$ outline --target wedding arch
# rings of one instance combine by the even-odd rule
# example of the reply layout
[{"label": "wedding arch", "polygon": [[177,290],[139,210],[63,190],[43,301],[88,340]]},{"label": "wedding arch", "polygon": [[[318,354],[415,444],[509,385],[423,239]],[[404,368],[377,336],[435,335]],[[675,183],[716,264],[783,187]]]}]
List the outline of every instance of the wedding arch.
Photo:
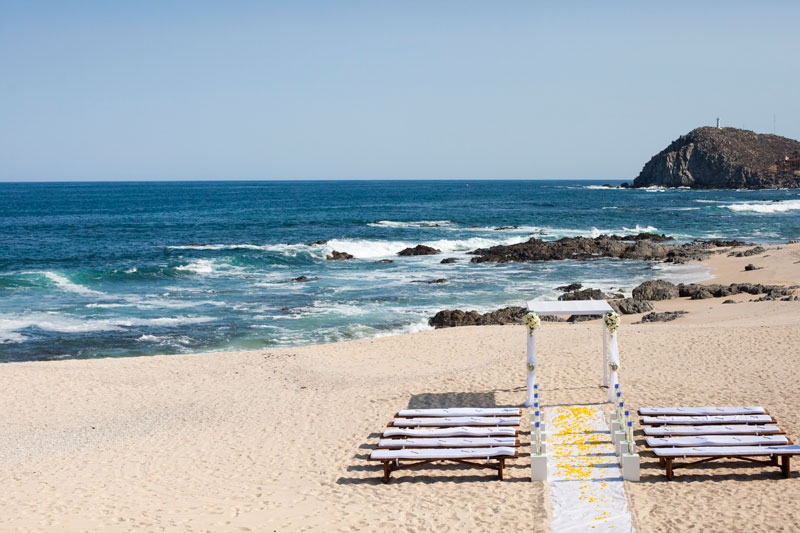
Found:
[{"label": "wedding arch", "polygon": [[614,402],[614,387],[618,382],[619,355],[616,331],[619,325],[619,317],[605,300],[577,300],[573,301],[529,301],[527,305],[528,311],[525,316],[525,322],[528,327],[527,352],[527,398],[524,405],[530,407],[534,402],[534,385],[536,381],[538,366],[536,350],[536,332],[541,326],[540,316],[600,315],[605,319],[601,321],[603,350],[603,385],[609,388],[609,402]]}]

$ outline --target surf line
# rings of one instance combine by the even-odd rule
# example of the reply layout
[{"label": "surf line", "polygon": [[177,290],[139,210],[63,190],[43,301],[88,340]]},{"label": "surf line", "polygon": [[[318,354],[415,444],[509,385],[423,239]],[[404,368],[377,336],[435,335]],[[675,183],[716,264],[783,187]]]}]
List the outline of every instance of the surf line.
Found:
[{"label": "surf line", "polygon": [[546,406],[548,467],[549,494],[553,516],[549,530],[554,533],[584,531],[634,532],[634,528],[625,493],[622,473],[617,461],[602,407],[595,405]]}]

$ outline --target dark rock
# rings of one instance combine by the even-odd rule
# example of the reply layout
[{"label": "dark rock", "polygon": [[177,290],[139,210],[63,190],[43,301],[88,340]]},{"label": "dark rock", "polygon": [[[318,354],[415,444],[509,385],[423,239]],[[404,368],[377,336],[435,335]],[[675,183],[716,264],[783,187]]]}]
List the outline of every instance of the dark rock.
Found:
[{"label": "dark rock", "polygon": [[709,299],[714,297],[714,296],[709,290],[705,289],[701,289],[696,291],[695,291],[691,298],[692,300]]},{"label": "dark rock", "polygon": [[751,264],[746,265],[744,268],[745,271],[752,271],[761,269],[764,267],[759,267],[751,263]]},{"label": "dark rock", "polygon": [[738,302],[734,300],[730,299],[728,299],[721,302],[724,304],[737,304]]},{"label": "dark rock", "polygon": [[562,317],[557,316],[553,315],[540,315],[540,320],[544,322],[564,322],[567,320]]},{"label": "dark rock", "polygon": [[435,316],[430,318],[428,324],[437,329],[451,327],[482,325],[492,325],[515,324],[521,323],[523,316],[527,309],[523,307],[509,307],[483,314],[481,314],[476,311],[447,310],[439,311]]},{"label": "dark rock", "polygon": [[390,259],[383,259],[376,261],[376,263],[383,264],[389,264],[394,263],[394,261]]},{"label": "dark rock", "polygon": [[712,188],[735,189],[800,188],[800,176],[796,175],[795,163],[789,162],[786,158],[796,158],[800,148],[800,141],[769,134],[757,134],[746,129],[702,127],[694,130],[672,142],[668,147],[649,160],[633,183],[634,187],[660,186],[673,187],[685,186],[704,189]]},{"label": "dark rock", "polygon": [[476,249],[469,253],[476,256],[471,259],[472,263],[494,262],[562,260],[566,259],[579,260],[588,260],[606,257],[643,260],[653,260],[669,262],[680,262],[705,259],[713,253],[720,252],[716,248],[738,241],[695,241],[679,245],[663,242],[672,239],[666,236],[644,233],[632,236],[604,235],[595,238],[577,237],[548,241],[532,238],[523,243],[511,245],[500,245],[485,249]]},{"label": "dark rock", "polygon": [[323,245],[327,244],[328,241],[326,240],[320,240],[316,241],[310,242],[306,245],[310,246]]},{"label": "dark rock", "polygon": [[292,279],[293,282],[304,282],[317,280],[320,278],[316,277],[308,277],[304,275]]},{"label": "dark rock", "polygon": [[626,189],[630,187],[630,184],[627,182],[623,182],[620,186],[621,188],[625,188]]},{"label": "dark rock", "polygon": [[695,296],[702,292],[708,292],[714,297],[725,297],[741,293],[756,295],[774,292],[781,296],[787,296],[793,294],[793,288],[773,285],[769,285],[746,283],[736,283],[728,285],[712,284],[707,285],[689,284],[678,284],[679,297],[688,297],[694,299],[703,299]]},{"label": "dark rock", "polygon": [[756,301],[754,302],[773,301],[778,300],[791,301],[792,297],[792,294],[787,294],[783,291],[779,290],[771,290],[759,298],[753,301]]},{"label": "dark rock", "polygon": [[583,287],[582,284],[578,283],[573,283],[563,286],[556,287],[556,290],[564,292],[570,292],[579,290]]},{"label": "dark rock", "polygon": [[440,261],[441,264],[449,264],[456,263],[456,258],[445,258]]},{"label": "dark rock", "polygon": [[686,311],[676,311],[672,312],[652,312],[648,314],[643,316],[641,320],[642,323],[653,322],[663,322],[670,321],[674,320],[687,313]]},{"label": "dark rock", "polygon": [[447,283],[448,280],[445,278],[438,278],[440,279],[426,280],[413,280],[412,283],[417,283],[436,284]]},{"label": "dark rock", "polygon": [[330,255],[326,256],[326,260],[347,260],[354,259],[354,256],[348,253],[333,250]]},{"label": "dark rock", "polygon": [[645,313],[653,310],[654,308],[650,302],[646,300],[634,298],[623,298],[625,299],[608,300],[609,305],[619,314],[634,314]]},{"label": "dark rock", "polygon": [[736,252],[731,252],[727,255],[735,257],[747,257],[764,253],[766,249],[760,246],[755,247],[744,251]]},{"label": "dark rock", "polygon": [[571,291],[559,296],[558,300],[563,301],[588,300],[603,300],[608,298],[608,296],[598,289],[587,288],[587,289]]},{"label": "dark rock", "polygon": [[441,253],[441,251],[432,247],[424,245],[418,245],[412,248],[407,248],[397,253],[397,255],[402,256],[410,256],[429,255],[433,255]]},{"label": "dark rock", "polygon": [[501,226],[499,227],[495,227],[494,230],[497,231],[508,230],[513,229],[517,229],[520,227],[518,226]]},{"label": "dark rock", "polygon": [[567,322],[574,323],[587,321],[596,320],[602,318],[602,315],[571,315],[567,320]]},{"label": "dark rock", "polygon": [[658,301],[671,299],[679,297],[679,290],[677,286],[669,282],[661,280],[651,280],[643,283],[636,287],[632,292],[633,298],[643,300]]}]

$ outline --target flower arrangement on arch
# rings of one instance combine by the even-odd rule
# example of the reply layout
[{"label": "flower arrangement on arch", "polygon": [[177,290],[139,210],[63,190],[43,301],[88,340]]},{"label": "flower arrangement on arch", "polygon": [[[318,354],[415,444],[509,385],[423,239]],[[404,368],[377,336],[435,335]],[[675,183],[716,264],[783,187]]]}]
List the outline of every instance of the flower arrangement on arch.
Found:
[{"label": "flower arrangement on arch", "polygon": [[541,320],[538,314],[534,311],[527,311],[523,317],[524,322],[528,328],[530,336],[533,336],[534,331],[541,328]]},{"label": "flower arrangement on arch", "polygon": [[619,314],[613,311],[610,311],[605,314],[604,319],[605,325],[611,334],[614,334],[619,328],[621,324],[621,318]]}]

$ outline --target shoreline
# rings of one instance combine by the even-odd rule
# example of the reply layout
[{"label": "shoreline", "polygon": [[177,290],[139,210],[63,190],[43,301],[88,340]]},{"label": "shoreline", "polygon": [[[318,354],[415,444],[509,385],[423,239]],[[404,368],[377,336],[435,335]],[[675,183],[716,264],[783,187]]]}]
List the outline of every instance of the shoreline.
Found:
[{"label": "shoreline", "polygon": [[[195,354],[28,362],[0,365],[6,391],[0,398],[0,480],[7,494],[0,529],[52,530],[77,529],[299,530],[395,530],[401,526],[421,531],[451,530],[466,527],[519,531],[546,527],[549,512],[545,485],[528,481],[529,467],[525,457],[509,462],[505,482],[484,473],[445,465],[399,474],[387,485],[381,484],[380,467],[365,460],[386,423],[400,408],[517,405],[524,399],[525,326],[507,325],[454,328],[312,346]],[[656,301],[656,310],[686,309],[690,314],[668,323],[635,324],[637,315],[624,315],[620,334],[621,380],[630,406],[763,404],[793,440],[800,438],[800,395],[793,393],[800,373],[800,302],[749,302],[751,295],[741,295],[739,305],[722,305],[722,299]],[[792,478],[784,480],[774,471],[726,462],[690,468],[669,484],[651,459],[643,458],[641,483],[626,483],[631,509],[641,531],[734,528],[752,518],[753,503],[774,529],[791,529],[798,520],[794,502],[800,491],[800,478],[794,465]],[[544,405],[604,402],[597,322],[571,324],[545,323],[537,341],[540,354],[540,385]],[[735,258],[717,255],[706,261],[717,277],[707,283],[740,281],[798,283],[800,245],[783,245],[781,250],[769,248],[762,257]],[[766,268],[743,273],[744,262],[759,263]],[[523,452],[530,438],[522,435]]]}]

